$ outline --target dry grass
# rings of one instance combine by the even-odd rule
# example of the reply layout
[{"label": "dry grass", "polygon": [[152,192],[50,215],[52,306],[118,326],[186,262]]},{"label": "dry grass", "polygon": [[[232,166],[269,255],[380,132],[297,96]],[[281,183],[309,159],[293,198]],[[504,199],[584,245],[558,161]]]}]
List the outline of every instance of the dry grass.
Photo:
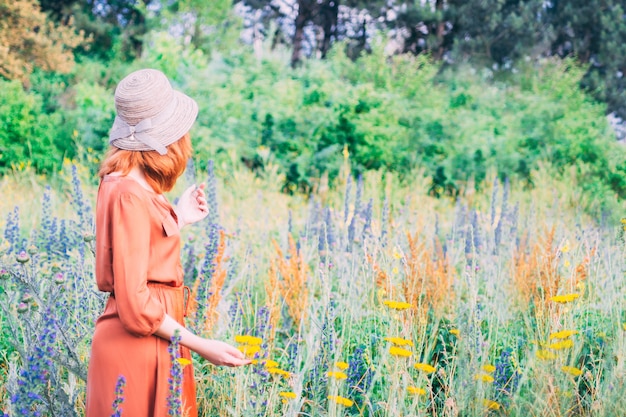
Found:
[{"label": "dry grass", "polygon": [[276,241],[272,240],[274,246],[277,254],[275,261],[275,265],[282,279],[278,280],[278,288],[281,296],[287,306],[288,312],[290,316],[294,321],[296,329],[306,317],[309,296],[307,286],[308,266],[305,261],[302,253],[297,250],[295,242],[291,234],[289,237],[289,257],[286,258]]},{"label": "dry grass", "polygon": [[407,302],[411,303],[417,314],[423,317],[429,309],[433,309],[438,317],[440,316],[453,306],[449,302],[454,299],[452,288],[456,270],[451,266],[448,258],[443,252],[443,248],[437,238],[434,248],[429,248],[416,232],[413,236],[407,232],[407,236],[409,248],[408,254],[405,258],[405,278],[402,284],[403,293]]}]

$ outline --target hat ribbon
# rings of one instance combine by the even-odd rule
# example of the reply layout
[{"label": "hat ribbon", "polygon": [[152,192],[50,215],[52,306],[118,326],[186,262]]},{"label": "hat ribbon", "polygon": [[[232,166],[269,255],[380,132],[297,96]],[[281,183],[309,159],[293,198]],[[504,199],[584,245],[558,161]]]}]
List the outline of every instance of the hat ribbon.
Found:
[{"label": "hat ribbon", "polygon": [[145,119],[134,126],[132,126],[118,116],[116,116],[111,133],[110,134],[109,142],[114,145],[114,141],[131,137],[141,142],[151,148],[155,150],[161,155],[165,155],[167,151],[166,147],[161,143],[145,132],[154,126],[151,118]]}]

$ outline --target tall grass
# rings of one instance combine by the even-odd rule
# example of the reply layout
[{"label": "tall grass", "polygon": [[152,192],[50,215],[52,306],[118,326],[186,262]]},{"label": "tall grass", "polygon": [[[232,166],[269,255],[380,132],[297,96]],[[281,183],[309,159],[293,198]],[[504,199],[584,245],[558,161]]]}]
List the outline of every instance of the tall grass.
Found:
[{"label": "tall grass", "polygon": [[[428,197],[429,182],[417,171],[409,187],[390,174],[371,172],[359,179],[349,176],[347,159],[332,190],[321,179],[310,197],[290,197],[280,192],[281,174],[268,163],[264,172],[256,175],[228,164],[211,167],[209,174],[189,172],[180,182],[209,181],[213,212],[207,220],[184,231],[183,263],[187,280],[201,297],[188,324],[208,336],[230,341],[256,360],[249,368],[220,369],[195,358],[199,404],[202,416],[345,416],[453,416],[515,415],[561,416],[578,415],[611,416],[626,414],[624,395],[626,319],[624,311],[624,228],[618,211],[591,219],[580,207],[576,189],[542,169],[532,172],[535,189],[498,181],[490,174],[482,187],[469,186],[457,201]],[[104,296],[95,290],[90,216],[95,188],[67,166],[67,181],[47,191],[29,173],[0,182],[0,193],[13,196],[13,204],[2,203],[1,300],[4,330],[1,345],[2,410],[10,416],[25,415],[84,415],[84,378],[91,333]],[[18,206],[20,224],[16,224],[14,205]]]}]

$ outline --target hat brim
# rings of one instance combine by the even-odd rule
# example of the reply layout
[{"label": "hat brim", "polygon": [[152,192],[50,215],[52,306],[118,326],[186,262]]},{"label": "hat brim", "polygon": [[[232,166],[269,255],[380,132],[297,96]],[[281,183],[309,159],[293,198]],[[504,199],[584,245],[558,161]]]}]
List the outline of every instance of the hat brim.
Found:
[{"label": "hat brim", "polygon": [[[149,128],[142,131],[142,133],[147,135],[166,148],[181,139],[185,134],[189,132],[197,117],[198,113],[198,105],[192,98],[176,90],[172,90],[172,97],[169,106],[173,109],[166,118],[160,118]],[[123,140],[109,141],[112,145],[121,149],[136,151],[156,151],[156,150],[140,140],[135,139],[133,140]]]},{"label": "hat brim", "polygon": [[185,134],[189,132],[197,117],[198,113],[198,106],[195,100],[181,92],[173,90],[174,110],[170,116],[164,120],[161,120],[158,125],[154,126],[146,131],[147,134],[156,139],[166,147],[182,138]]}]

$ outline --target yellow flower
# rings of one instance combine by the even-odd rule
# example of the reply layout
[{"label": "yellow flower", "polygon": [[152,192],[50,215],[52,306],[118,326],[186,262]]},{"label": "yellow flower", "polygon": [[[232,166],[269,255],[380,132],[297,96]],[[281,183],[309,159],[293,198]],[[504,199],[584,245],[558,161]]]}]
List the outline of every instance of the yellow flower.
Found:
[{"label": "yellow flower", "polygon": [[569,267],[571,265],[569,261],[567,260],[564,261],[564,266],[567,267]]},{"label": "yellow flower", "polygon": [[340,368],[338,369],[344,370],[348,369],[349,365],[348,363],[341,361],[335,363],[335,367]]},{"label": "yellow flower", "polygon": [[571,293],[569,294],[559,295],[551,297],[550,300],[559,303],[567,303],[572,301],[580,297],[580,294],[575,293]]},{"label": "yellow flower", "polygon": [[624,331],[626,331],[626,323],[623,323],[622,326]]},{"label": "yellow flower", "polygon": [[349,158],[349,154],[348,145],[346,145],[348,144],[344,145],[343,152],[342,151],[344,158],[344,159],[348,159]]},{"label": "yellow flower", "polygon": [[412,352],[406,349],[393,346],[389,348],[389,353],[394,356],[403,357],[410,357],[412,354]]},{"label": "yellow flower", "polygon": [[332,395],[327,397],[328,399],[333,401],[338,404],[347,407],[349,407],[353,405],[353,401],[347,398],[339,396]]},{"label": "yellow flower", "polygon": [[485,372],[490,373],[491,373],[495,372],[496,368],[495,366],[488,364],[487,365],[483,365],[482,368]]},{"label": "yellow flower", "polygon": [[279,366],[278,362],[277,362],[273,360],[268,359],[264,361],[264,366],[268,368],[276,368]]},{"label": "yellow flower", "polygon": [[490,375],[483,373],[484,374],[479,374],[474,376],[475,381],[476,380],[479,380],[483,382],[492,383],[494,382],[494,377],[493,377]]},{"label": "yellow flower", "polygon": [[192,361],[186,358],[177,358],[176,361],[183,366],[183,367],[192,363]]},{"label": "yellow flower", "polygon": [[402,258],[402,254],[400,252],[397,248],[394,248],[393,253],[393,258],[397,259],[401,259]]},{"label": "yellow flower", "polygon": [[327,376],[333,378],[341,380],[346,379],[347,379],[347,375],[343,372],[339,371],[329,371],[328,373],[327,371]]},{"label": "yellow flower", "polygon": [[290,373],[286,371],[279,368],[268,368],[267,370],[270,374],[279,375],[287,377],[291,376],[290,375]]},{"label": "yellow flower", "polygon": [[556,359],[556,355],[553,353],[545,349],[540,349],[535,352],[535,354],[538,359],[545,360],[549,360]]},{"label": "yellow flower", "polygon": [[414,346],[413,342],[410,340],[397,337],[387,337],[383,340],[390,342],[395,345],[399,346],[403,346],[407,345],[410,346]]},{"label": "yellow flower", "polygon": [[409,394],[420,395],[424,395],[426,394],[426,390],[422,388],[413,386],[409,386],[408,385],[407,390]]},{"label": "yellow flower", "polygon": [[426,373],[432,373],[436,371],[436,368],[428,364],[424,363],[416,363],[414,366],[415,369],[422,371]]},{"label": "yellow flower", "polygon": [[561,248],[561,252],[564,253],[570,252],[569,251],[570,249],[569,244],[569,240],[566,240]]},{"label": "yellow flower", "polygon": [[500,405],[500,404],[496,402],[491,400],[486,399],[482,401],[485,407],[490,410],[499,410],[501,406]]},{"label": "yellow flower", "polygon": [[386,300],[385,299],[384,304],[387,306],[392,309],[399,310],[404,310],[409,308],[413,306],[410,303],[398,301]]},{"label": "yellow flower", "polygon": [[280,391],[279,396],[286,399],[296,399],[297,397],[297,395],[293,392],[281,392]]},{"label": "yellow flower", "polygon": [[454,335],[458,337],[460,335],[460,331],[457,329],[453,329],[449,330],[449,333]]},{"label": "yellow flower", "polygon": [[251,357],[260,352],[261,348],[257,345],[242,345],[238,347],[239,350],[247,356]]},{"label": "yellow flower", "polygon": [[236,336],[235,337],[235,341],[240,344],[255,345],[259,345],[263,342],[261,338],[248,335],[238,335]]},{"label": "yellow flower", "polygon": [[549,337],[551,339],[566,339],[573,335],[578,334],[578,331],[574,330],[562,330],[562,331],[551,333]]},{"label": "yellow flower", "polygon": [[395,275],[399,273],[399,269],[396,267],[395,266],[392,270],[392,273]]},{"label": "yellow flower", "polygon": [[580,369],[575,367],[569,366],[562,366],[561,369],[562,371],[572,375],[575,376],[579,376],[583,374],[583,371]]},{"label": "yellow flower", "polygon": [[574,342],[570,339],[566,339],[558,342],[555,342],[549,345],[548,344],[548,348],[556,350],[560,350],[572,348],[574,346]]}]

